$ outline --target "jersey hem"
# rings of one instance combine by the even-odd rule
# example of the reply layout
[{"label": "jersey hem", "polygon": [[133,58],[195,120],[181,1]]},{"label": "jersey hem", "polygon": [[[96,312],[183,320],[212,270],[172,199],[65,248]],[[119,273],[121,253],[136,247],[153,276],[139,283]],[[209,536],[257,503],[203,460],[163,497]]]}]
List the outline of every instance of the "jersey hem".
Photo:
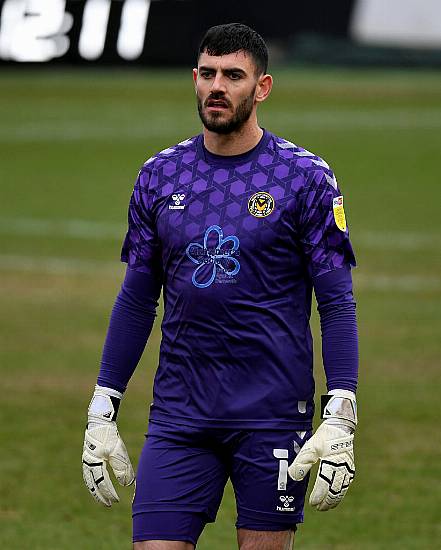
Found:
[{"label": "jersey hem", "polygon": [[205,418],[198,418],[182,417],[156,411],[151,411],[149,419],[153,421],[162,422],[168,424],[178,424],[193,427],[224,428],[245,429],[249,428],[257,430],[262,429],[280,429],[287,430],[291,429],[312,430],[312,418],[303,420],[273,419],[274,420],[248,419],[227,419]]}]

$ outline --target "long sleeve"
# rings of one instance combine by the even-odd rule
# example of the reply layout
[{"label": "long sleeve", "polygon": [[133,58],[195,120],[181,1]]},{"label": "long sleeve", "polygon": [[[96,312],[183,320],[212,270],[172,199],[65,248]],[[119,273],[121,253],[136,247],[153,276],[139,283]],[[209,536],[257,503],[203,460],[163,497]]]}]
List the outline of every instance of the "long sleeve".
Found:
[{"label": "long sleeve", "polygon": [[343,267],[313,278],[314,288],[320,316],[322,339],[322,354],[328,390],[337,389],[346,389],[355,392],[357,388],[358,374],[358,339],[355,301],[353,296],[351,270],[349,266]]},{"label": "long sleeve", "polygon": [[161,288],[158,278],[153,275],[128,268],[120,291],[116,299],[111,315],[108,331],[103,350],[98,381],[99,385],[109,387],[124,392],[131,377],[141,357],[151,331],[155,317]]}]

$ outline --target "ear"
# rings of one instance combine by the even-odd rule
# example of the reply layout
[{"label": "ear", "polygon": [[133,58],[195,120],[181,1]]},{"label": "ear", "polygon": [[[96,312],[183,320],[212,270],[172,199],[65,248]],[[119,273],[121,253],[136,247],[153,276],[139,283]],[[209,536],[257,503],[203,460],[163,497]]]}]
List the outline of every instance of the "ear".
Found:
[{"label": "ear", "polygon": [[198,73],[198,69],[197,68],[193,68],[193,80],[195,85],[196,85]]},{"label": "ear", "polygon": [[269,95],[271,91],[273,82],[272,75],[266,74],[259,78],[256,89],[256,96],[255,100],[259,103],[264,101]]}]

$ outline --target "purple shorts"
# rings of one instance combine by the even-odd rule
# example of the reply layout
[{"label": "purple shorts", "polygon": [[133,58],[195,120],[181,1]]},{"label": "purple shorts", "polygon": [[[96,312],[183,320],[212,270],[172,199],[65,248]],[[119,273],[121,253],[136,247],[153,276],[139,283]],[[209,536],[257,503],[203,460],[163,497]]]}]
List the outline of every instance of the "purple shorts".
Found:
[{"label": "purple shorts", "polygon": [[287,468],[299,450],[311,435],[311,431],[279,430],[236,430],[220,428],[201,428],[150,421],[148,433],[138,466],[135,497],[133,503],[133,540],[180,540],[190,542],[195,545],[206,523],[215,521],[226,482],[230,478],[235,492],[237,507],[237,528],[265,531],[276,531],[294,529],[297,523],[303,522],[303,507],[309,477],[300,482],[293,481],[287,474]]}]

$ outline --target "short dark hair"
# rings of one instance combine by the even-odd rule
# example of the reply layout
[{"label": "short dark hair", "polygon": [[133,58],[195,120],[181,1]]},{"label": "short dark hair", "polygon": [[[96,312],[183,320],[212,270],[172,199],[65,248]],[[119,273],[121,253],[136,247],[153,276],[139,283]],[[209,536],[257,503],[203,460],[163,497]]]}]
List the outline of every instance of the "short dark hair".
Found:
[{"label": "short dark hair", "polygon": [[257,74],[266,74],[268,65],[268,52],[267,47],[262,37],[255,31],[246,25],[239,23],[230,23],[214,26],[208,29],[200,44],[198,52],[198,59],[203,52],[216,56],[227,55],[239,51],[243,51],[251,54],[255,63]]}]

